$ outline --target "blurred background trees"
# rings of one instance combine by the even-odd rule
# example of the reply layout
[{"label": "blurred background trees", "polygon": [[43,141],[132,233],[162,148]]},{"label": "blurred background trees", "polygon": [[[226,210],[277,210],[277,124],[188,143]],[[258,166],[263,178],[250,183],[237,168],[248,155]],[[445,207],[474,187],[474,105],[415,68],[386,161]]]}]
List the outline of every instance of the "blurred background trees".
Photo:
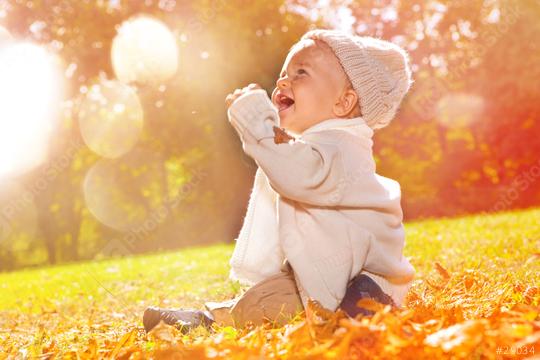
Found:
[{"label": "blurred background trees", "polygon": [[[540,92],[540,4],[536,1],[413,1],[409,0],[351,1],[173,1],[0,1],[0,23],[14,38],[28,40],[44,46],[61,58],[65,88],[64,101],[41,164],[25,172],[0,177],[0,270],[44,264],[133,254],[215,242],[232,242],[242,225],[256,165],[242,150],[240,141],[226,120],[225,95],[236,88],[257,81],[270,92],[289,48],[305,31],[315,26],[335,28],[390,40],[408,49],[413,65],[415,82],[392,125],[376,133],[374,150],[380,174],[400,181],[405,219],[497,211],[540,204],[540,129],[538,96]],[[173,78],[153,84],[133,84],[145,117],[137,143],[121,156],[110,160],[91,151],[80,132],[86,96],[96,85],[115,78],[110,53],[112,42],[124,21],[141,13],[160,20],[171,30],[179,48],[178,70]]]}]

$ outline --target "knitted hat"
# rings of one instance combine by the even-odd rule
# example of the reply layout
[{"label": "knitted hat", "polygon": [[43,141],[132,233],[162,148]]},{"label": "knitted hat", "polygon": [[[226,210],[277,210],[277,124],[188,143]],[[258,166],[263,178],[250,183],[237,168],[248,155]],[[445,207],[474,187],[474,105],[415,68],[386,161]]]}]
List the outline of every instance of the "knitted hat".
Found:
[{"label": "knitted hat", "polygon": [[379,129],[388,125],[393,118],[404,96],[412,84],[411,73],[408,56],[404,49],[388,41],[366,36],[352,36],[340,31],[316,29],[308,32],[302,36],[301,40],[310,39],[324,41],[334,52],[351,82],[355,91],[358,95],[363,118],[372,129]]}]

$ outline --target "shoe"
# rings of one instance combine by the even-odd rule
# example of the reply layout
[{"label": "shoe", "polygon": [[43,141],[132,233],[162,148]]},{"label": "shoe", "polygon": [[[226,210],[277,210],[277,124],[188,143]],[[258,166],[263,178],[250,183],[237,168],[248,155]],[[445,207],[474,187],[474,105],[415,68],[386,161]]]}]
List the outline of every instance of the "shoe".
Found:
[{"label": "shoe", "polygon": [[143,318],[143,323],[146,333],[150,332],[161,321],[168,325],[176,326],[183,333],[187,333],[188,331],[201,325],[208,329],[209,329],[214,321],[213,317],[208,311],[204,311],[193,309],[180,309],[176,310],[168,309],[163,309],[156,307],[149,307],[144,311]]},{"label": "shoe", "polygon": [[346,293],[339,307],[348,315],[353,318],[360,314],[370,316],[376,314],[373,311],[357,306],[358,301],[363,298],[370,298],[382,304],[388,304],[394,307],[396,306],[391,296],[383,292],[379,285],[370,277],[364,274],[361,274],[352,279],[346,291]]}]

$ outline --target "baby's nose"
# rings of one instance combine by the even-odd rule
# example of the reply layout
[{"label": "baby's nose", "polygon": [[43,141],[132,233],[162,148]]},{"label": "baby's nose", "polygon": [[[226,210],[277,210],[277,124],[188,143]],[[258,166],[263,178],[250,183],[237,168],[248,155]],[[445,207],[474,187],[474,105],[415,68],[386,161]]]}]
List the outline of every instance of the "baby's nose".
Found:
[{"label": "baby's nose", "polygon": [[279,78],[276,82],[276,86],[281,89],[286,88],[289,86],[289,82],[287,78]]}]

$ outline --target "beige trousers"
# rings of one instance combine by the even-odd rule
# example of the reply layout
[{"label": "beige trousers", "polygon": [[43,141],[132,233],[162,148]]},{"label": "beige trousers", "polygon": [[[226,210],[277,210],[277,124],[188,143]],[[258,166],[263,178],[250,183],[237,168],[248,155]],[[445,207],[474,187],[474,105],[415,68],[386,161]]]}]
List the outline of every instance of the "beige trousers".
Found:
[{"label": "beige trousers", "polygon": [[280,272],[256,284],[247,290],[241,295],[233,299],[221,302],[206,302],[205,306],[212,314],[216,323],[226,326],[244,327],[249,321],[256,325],[260,325],[266,320],[274,323],[279,326],[283,326],[295,316],[304,309],[294,277],[293,270],[288,262],[284,262]]}]

